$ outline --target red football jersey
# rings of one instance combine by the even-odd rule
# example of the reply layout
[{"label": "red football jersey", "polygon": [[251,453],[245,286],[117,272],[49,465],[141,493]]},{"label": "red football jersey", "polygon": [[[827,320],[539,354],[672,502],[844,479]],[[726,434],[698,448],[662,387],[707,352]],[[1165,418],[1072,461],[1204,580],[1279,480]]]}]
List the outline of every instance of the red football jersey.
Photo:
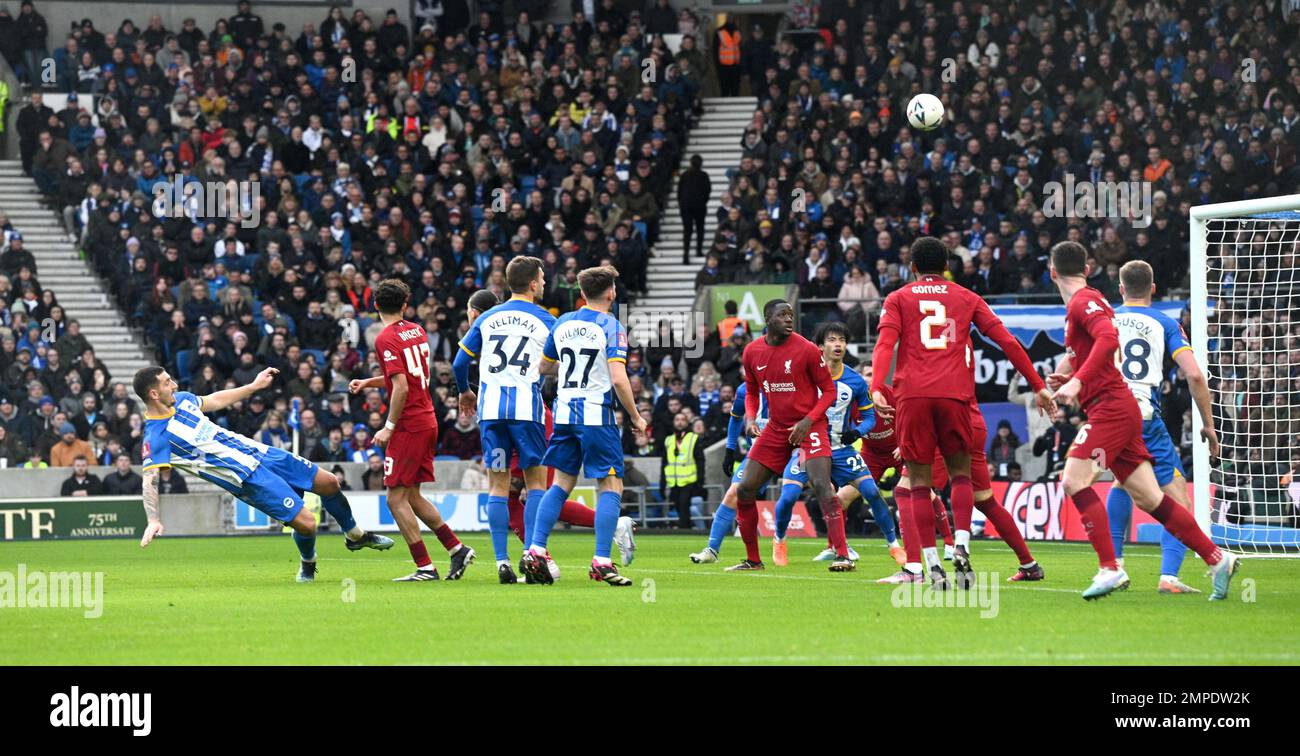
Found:
[{"label": "red football jersey", "polygon": [[[863,439],[862,451],[875,454],[879,456],[891,456],[898,445],[894,427],[893,418],[886,420],[877,412],[875,425]],[[885,385],[880,388],[890,406],[894,406],[894,391],[889,385]]]},{"label": "red football jersey", "polygon": [[1089,366],[1088,359],[1100,341],[1104,349],[1117,350],[1119,344],[1113,309],[1099,291],[1091,287],[1085,287],[1074,294],[1067,306],[1065,333],[1067,352],[1074,374],[1082,385],[1078,399],[1081,405],[1086,405],[1099,396],[1111,394],[1133,398],[1117,366],[1117,354]]},{"label": "red football jersey", "polygon": [[383,369],[386,391],[392,396],[392,377],[398,374],[405,374],[408,387],[408,396],[400,417],[397,422],[399,430],[415,431],[428,429],[437,425],[433,409],[429,387],[431,376],[429,358],[430,351],[427,334],[421,325],[404,320],[400,320],[382,329],[374,344]]},{"label": "red football jersey", "polygon": [[808,416],[815,421],[822,418],[836,396],[835,383],[830,374],[821,351],[816,345],[797,333],[791,333],[784,343],[778,346],[768,344],[765,337],[757,339],[746,347],[742,359],[747,383],[746,414],[756,417],[760,392],[768,399],[769,425],[786,431]]},{"label": "red football jersey", "polygon": [[970,328],[972,324],[986,334],[1002,324],[984,301],[973,292],[938,275],[929,274],[893,292],[886,298],[879,329],[894,329],[898,335],[898,349],[894,385],[899,400],[912,397],[950,398],[971,402],[976,395],[971,370],[973,362]]}]

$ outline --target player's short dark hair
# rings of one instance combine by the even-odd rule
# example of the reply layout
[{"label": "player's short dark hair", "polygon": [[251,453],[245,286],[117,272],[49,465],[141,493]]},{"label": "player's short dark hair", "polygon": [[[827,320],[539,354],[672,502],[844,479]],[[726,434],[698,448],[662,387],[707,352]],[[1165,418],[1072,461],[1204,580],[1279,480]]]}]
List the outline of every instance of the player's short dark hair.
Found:
[{"label": "player's short dark hair", "polygon": [[134,391],[141,401],[148,402],[148,392],[157,386],[160,375],[164,372],[164,368],[160,366],[151,366],[139,370],[134,374],[133,385]]},{"label": "player's short dark hair", "polygon": [[474,293],[470,298],[468,302],[469,307],[481,313],[485,312],[501,302],[495,293],[487,289],[483,289]]},{"label": "player's short dark hair", "polygon": [[578,281],[583,295],[588,301],[599,297],[615,285],[615,280],[619,275],[618,271],[610,265],[589,268],[579,271]]},{"label": "player's short dark hair", "polygon": [[505,270],[505,277],[507,286],[512,293],[521,294],[526,293],[529,287],[543,269],[543,261],[537,257],[529,256],[518,256],[509,261]]},{"label": "player's short dark hair", "polygon": [[823,345],[828,337],[833,335],[837,335],[847,342],[850,340],[848,330],[844,323],[836,321],[830,321],[820,325],[815,333],[814,342],[819,346]]},{"label": "player's short dark hair", "polygon": [[399,279],[392,278],[381,281],[374,291],[374,303],[379,312],[387,314],[401,313],[405,308],[411,294],[410,285]]},{"label": "player's short dark hair", "polygon": [[1131,260],[1123,265],[1120,269],[1120,281],[1128,296],[1146,297],[1150,291],[1153,283],[1153,270],[1148,262],[1140,260]]},{"label": "player's short dark hair", "polygon": [[1086,272],[1088,254],[1086,249],[1081,243],[1070,241],[1063,241],[1053,246],[1050,251],[1050,261],[1053,269],[1061,276],[1083,276]]},{"label": "player's short dark hair", "polygon": [[949,253],[942,241],[935,237],[925,236],[917,239],[912,243],[910,248],[912,259],[918,273],[925,274],[942,274],[947,270]]},{"label": "player's short dark hair", "polygon": [[790,305],[787,300],[778,298],[767,301],[763,308],[763,314],[765,322],[771,319],[777,308],[782,305]]}]

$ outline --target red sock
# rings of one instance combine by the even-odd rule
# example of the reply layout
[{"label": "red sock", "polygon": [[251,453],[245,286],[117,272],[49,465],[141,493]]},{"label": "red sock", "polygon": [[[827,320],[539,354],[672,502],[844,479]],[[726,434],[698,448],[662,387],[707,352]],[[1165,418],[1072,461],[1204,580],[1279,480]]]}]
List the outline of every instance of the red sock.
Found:
[{"label": "red sock", "polygon": [[449,552],[461,545],[460,541],[448,525],[445,523],[440,527],[434,531],[443,547]]},{"label": "red sock", "polygon": [[828,538],[837,555],[843,557],[848,558],[848,550],[843,512],[837,496],[833,495],[819,502],[827,530]]},{"label": "red sock", "polygon": [[941,536],[944,544],[950,546],[954,543],[952,528],[949,520],[947,511],[941,498],[937,496],[932,496],[930,500],[932,514],[936,528]]},{"label": "red sock", "polygon": [[956,475],[951,478],[951,495],[953,511],[953,525],[955,530],[969,532],[971,527],[972,514],[974,506],[974,492],[971,480],[968,475]]},{"label": "red sock", "polygon": [[899,534],[906,552],[906,561],[913,563],[922,563],[920,540],[911,536],[913,525],[911,518],[912,504],[911,500],[912,490],[906,487],[896,486],[894,490],[894,498],[898,508]]},{"label": "red sock", "polygon": [[595,511],[580,501],[566,500],[562,506],[559,520],[572,525],[589,528],[594,527],[595,517]]},{"label": "red sock", "polygon": [[509,529],[518,537],[522,544],[524,538],[524,506],[517,492],[512,492],[509,496],[508,500],[509,516]]},{"label": "red sock", "polygon": [[755,501],[738,498],[737,519],[741,537],[746,549],[747,559],[753,562],[762,562],[758,544],[758,517]]},{"label": "red sock", "polygon": [[1197,523],[1193,515],[1169,496],[1164,494],[1161,504],[1150,514],[1182,543],[1195,551],[1208,565],[1213,566],[1222,561],[1222,553],[1218,547],[1214,545]]},{"label": "red sock", "polygon": [[408,544],[408,547],[417,568],[425,568],[431,566],[431,560],[428,554],[424,541],[422,539],[414,543]]},{"label": "red sock", "polygon": [[1011,514],[994,500],[990,498],[982,502],[976,501],[974,505],[983,513],[988,521],[992,523],[1003,540],[1015,553],[1022,566],[1034,561],[1031,553]]},{"label": "red sock", "polygon": [[1106,509],[1097,493],[1090,487],[1086,487],[1070,497],[1078,511],[1090,541],[1099,558],[1099,563],[1102,568],[1116,569],[1117,565],[1109,528],[1108,518]]},{"label": "red sock", "polygon": [[[935,519],[935,510],[931,502],[931,490],[927,487],[911,488],[911,531],[912,535],[908,540],[916,543],[916,554],[921,554],[925,548],[934,547]],[[916,561],[921,562],[919,557]]]}]

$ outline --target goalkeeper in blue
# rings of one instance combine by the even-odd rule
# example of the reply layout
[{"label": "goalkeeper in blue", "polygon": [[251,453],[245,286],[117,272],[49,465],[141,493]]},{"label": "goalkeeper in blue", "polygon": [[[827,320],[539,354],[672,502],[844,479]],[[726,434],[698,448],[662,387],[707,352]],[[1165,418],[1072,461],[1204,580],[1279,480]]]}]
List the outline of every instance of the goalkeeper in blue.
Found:
[{"label": "goalkeeper in blue", "polygon": [[[832,454],[832,482],[837,488],[841,506],[847,508],[860,494],[872,509],[873,517],[894,557],[902,554],[893,517],[865,463],[852,444],[872,430],[876,419],[868,383],[859,373],[846,369],[843,361],[848,341],[848,331],[843,323],[829,321],[816,331],[815,342],[822,350],[827,366],[836,385],[837,396],[827,413]],[[798,458],[792,458],[783,475],[783,487],[775,508],[775,534],[773,542],[773,560],[776,565],[788,564],[786,537],[794,506],[807,482],[807,473],[800,467]],[[835,557],[835,550],[827,548],[815,557],[813,561],[832,561]],[[856,411],[860,421],[854,424],[851,418]],[[858,555],[850,548],[850,555],[856,562]]]},{"label": "goalkeeper in blue", "polygon": [[[1154,289],[1152,267],[1144,261],[1130,261],[1120,269],[1120,289],[1124,305],[1115,309],[1115,320],[1120,342],[1120,372],[1137,400],[1143,419],[1143,440],[1154,461],[1154,472],[1161,489],[1184,508],[1192,508],[1177,448],[1170,436],[1162,417],[1161,400],[1166,361],[1171,360],[1184,374],[1203,424],[1201,436],[1209,445],[1210,456],[1218,457],[1219,449],[1207,381],[1195,358],[1179,323],[1151,305]],[[1178,594],[1201,592],[1182,582],[1179,575],[1187,547],[1166,529],[1161,531],[1162,564],[1158,587],[1159,593]],[[1107,512],[1116,555],[1122,568],[1124,539],[1131,520],[1133,503],[1129,494],[1118,484],[1112,486],[1107,501]]]},{"label": "goalkeeper in blue", "polygon": [[313,582],[316,574],[316,516],[304,508],[303,493],[309,490],[319,495],[324,509],[339,523],[346,536],[345,544],[351,552],[366,548],[385,550],[394,545],[392,539],[359,529],[335,475],[296,454],[256,442],[215,424],[204,413],[220,411],[270,386],[278,372],[274,367],[263,370],[250,384],[201,396],[180,390],[175,380],[160,366],[141,368],[134,376],[134,391],[144,403],[143,476],[142,499],[149,520],[140,547],[145,547],[164,532],[159,506],[158,471],[166,466],[196,476],[215,484],[291,528],[301,559],[297,582]]}]

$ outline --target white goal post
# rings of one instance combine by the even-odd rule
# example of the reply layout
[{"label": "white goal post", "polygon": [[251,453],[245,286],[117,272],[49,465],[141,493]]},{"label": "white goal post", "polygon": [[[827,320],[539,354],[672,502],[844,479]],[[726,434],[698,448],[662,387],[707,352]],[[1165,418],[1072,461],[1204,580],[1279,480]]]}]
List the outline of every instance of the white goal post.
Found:
[{"label": "white goal post", "polygon": [[1221,443],[1220,459],[1211,460],[1207,444],[1199,440],[1202,423],[1198,412],[1192,411],[1194,495],[1197,519],[1216,543],[1239,554],[1262,557],[1300,557],[1300,473],[1293,458],[1300,453],[1300,394],[1292,390],[1300,384],[1300,330],[1300,194],[1192,207],[1190,214],[1191,344],[1209,379],[1215,420]]}]

